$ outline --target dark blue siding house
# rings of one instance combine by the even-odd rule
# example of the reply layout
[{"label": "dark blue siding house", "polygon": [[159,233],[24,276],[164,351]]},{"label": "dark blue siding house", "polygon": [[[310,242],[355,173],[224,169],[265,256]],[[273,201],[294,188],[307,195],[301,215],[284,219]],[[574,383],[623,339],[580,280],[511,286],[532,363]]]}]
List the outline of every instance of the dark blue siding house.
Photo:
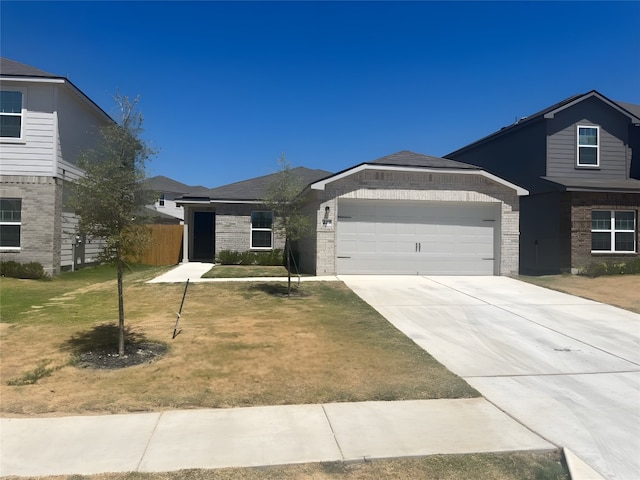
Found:
[{"label": "dark blue siding house", "polygon": [[593,262],[619,263],[638,258],[638,213],[640,209],[640,105],[613,101],[596,91],[571,97],[451,153],[446,158],[480,166],[492,173],[529,190],[530,195],[520,200],[520,272],[526,274],[576,272]]}]

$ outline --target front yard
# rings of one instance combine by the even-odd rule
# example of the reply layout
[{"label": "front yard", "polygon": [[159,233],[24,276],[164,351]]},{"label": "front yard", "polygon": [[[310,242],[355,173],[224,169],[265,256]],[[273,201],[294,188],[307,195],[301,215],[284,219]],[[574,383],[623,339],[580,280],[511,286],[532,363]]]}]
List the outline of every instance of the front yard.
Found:
[{"label": "front yard", "polygon": [[[157,268],[136,269],[125,276],[125,306],[129,341],[161,342],[167,346],[167,353],[152,362],[122,369],[100,370],[80,367],[79,353],[101,348],[106,339],[116,349],[117,308],[115,274],[110,268],[102,267],[63,275],[48,282],[2,278],[0,338],[2,342],[0,396],[2,417],[119,413],[175,409],[359,401],[475,397],[478,393],[404,336],[340,282],[305,282],[292,298],[284,296],[284,283],[198,283],[189,285],[176,339],[171,338],[185,285],[144,283],[163,271]],[[309,478],[318,480],[339,479],[416,478],[435,479],[482,478],[500,480],[568,479],[557,452],[550,454],[520,453],[461,455],[441,455],[411,459],[394,459],[352,464],[333,463],[238,469],[194,470],[157,474],[125,473],[46,478],[85,480],[145,480]]]},{"label": "front yard", "polygon": [[167,354],[151,363],[117,370],[98,370],[82,368],[76,363],[78,354],[96,348],[111,334],[116,348],[114,325],[117,321],[116,287],[113,272],[103,267],[64,275],[47,282],[2,278],[2,354],[1,411],[4,416],[112,413],[153,410],[358,401],[473,397],[479,395],[388,323],[340,282],[305,282],[298,293],[289,299],[282,295],[284,285],[272,283],[196,283],[189,286],[180,323],[180,334],[172,341],[173,330],[184,287],[180,284],[146,284],[158,271],[147,269],[133,272],[126,277],[125,306],[130,340],[164,342],[168,347]]}]

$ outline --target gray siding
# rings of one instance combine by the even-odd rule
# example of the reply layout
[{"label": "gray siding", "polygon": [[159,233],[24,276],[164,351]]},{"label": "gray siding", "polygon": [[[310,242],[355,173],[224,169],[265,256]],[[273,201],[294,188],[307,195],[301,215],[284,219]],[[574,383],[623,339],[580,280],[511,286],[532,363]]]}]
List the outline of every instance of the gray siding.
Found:
[{"label": "gray siding", "polygon": [[504,135],[497,135],[488,141],[474,146],[461,152],[447,155],[447,158],[482,167],[486,170],[532,192],[545,187],[538,178],[545,175],[546,149],[546,128],[543,121],[533,121],[517,128]]},{"label": "gray siding", "polygon": [[[616,111],[595,98],[591,98],[579,103],[571,108],[563,110],[547,121],[547,140],[548,158],[546,175],[550,177],[591,179],[628,179],[631,153],[628,143],[628,130],[629,120]],[[600,168],[582,167],[577,167],[577,125],[592,125],[600,127]]]},{"label": "gray siding", "polygon": [[27,85],[21,82],[6,82],[2,81],[2,89],[20,88],[23,92],[23,99],[26,110],[23,120],[23,142],[3,142],[0,151],[0,175],[53,176],[55,155],[54,116],[54,87],[50,85]]}]

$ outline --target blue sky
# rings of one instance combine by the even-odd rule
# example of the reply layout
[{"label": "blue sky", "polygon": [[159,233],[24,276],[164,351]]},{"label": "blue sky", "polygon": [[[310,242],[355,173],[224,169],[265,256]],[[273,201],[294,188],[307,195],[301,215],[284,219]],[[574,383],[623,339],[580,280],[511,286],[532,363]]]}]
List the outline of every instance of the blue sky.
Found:
[{"label": "blue sky", "polygon": [[292,165],[337,171],[405,149],[439,157],[574,94],[596,89],[611,99],[640,104],[640,2],[190,2],[1,2],[0,7],[0,49],[1,55],[68,78],[107,112],[114,113],[114,93],[141,97],[140,108],[145,117],[145,139],[160,151],[149,164],[149,175],[164,175],[188,184],[212,187],[278,171],[277,159],[284,152]]}]

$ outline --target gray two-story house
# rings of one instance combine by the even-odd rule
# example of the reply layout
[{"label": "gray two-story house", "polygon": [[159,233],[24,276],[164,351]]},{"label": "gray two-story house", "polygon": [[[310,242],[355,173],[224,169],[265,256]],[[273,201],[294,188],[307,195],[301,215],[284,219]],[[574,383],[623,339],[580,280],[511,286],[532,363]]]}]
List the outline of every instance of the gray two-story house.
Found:
[{"label": "gray two-story house", "polygon": [[94,146],[99,138],[99,128],[114,122],[103,110],[66,78],[5,58],[0,58],[0,261],[39,262],[48,274],[55,275],[64,269],[95,261],[102,247],[101,243],[77,237],[77,217],[66,205],[71,183],[84,173],[77,165],[78,153]]},{"label": "gray two-story house", "polygon": [[520,201],[520,273],[539,274],[578,271],[593,262],[618,263],[638,258],[638,214],[640,207],[640,105],[612,101],[595,90],[562,101],[449,154],[444,157],[484,167],[490,172],[527,189],[530,193]]}]

